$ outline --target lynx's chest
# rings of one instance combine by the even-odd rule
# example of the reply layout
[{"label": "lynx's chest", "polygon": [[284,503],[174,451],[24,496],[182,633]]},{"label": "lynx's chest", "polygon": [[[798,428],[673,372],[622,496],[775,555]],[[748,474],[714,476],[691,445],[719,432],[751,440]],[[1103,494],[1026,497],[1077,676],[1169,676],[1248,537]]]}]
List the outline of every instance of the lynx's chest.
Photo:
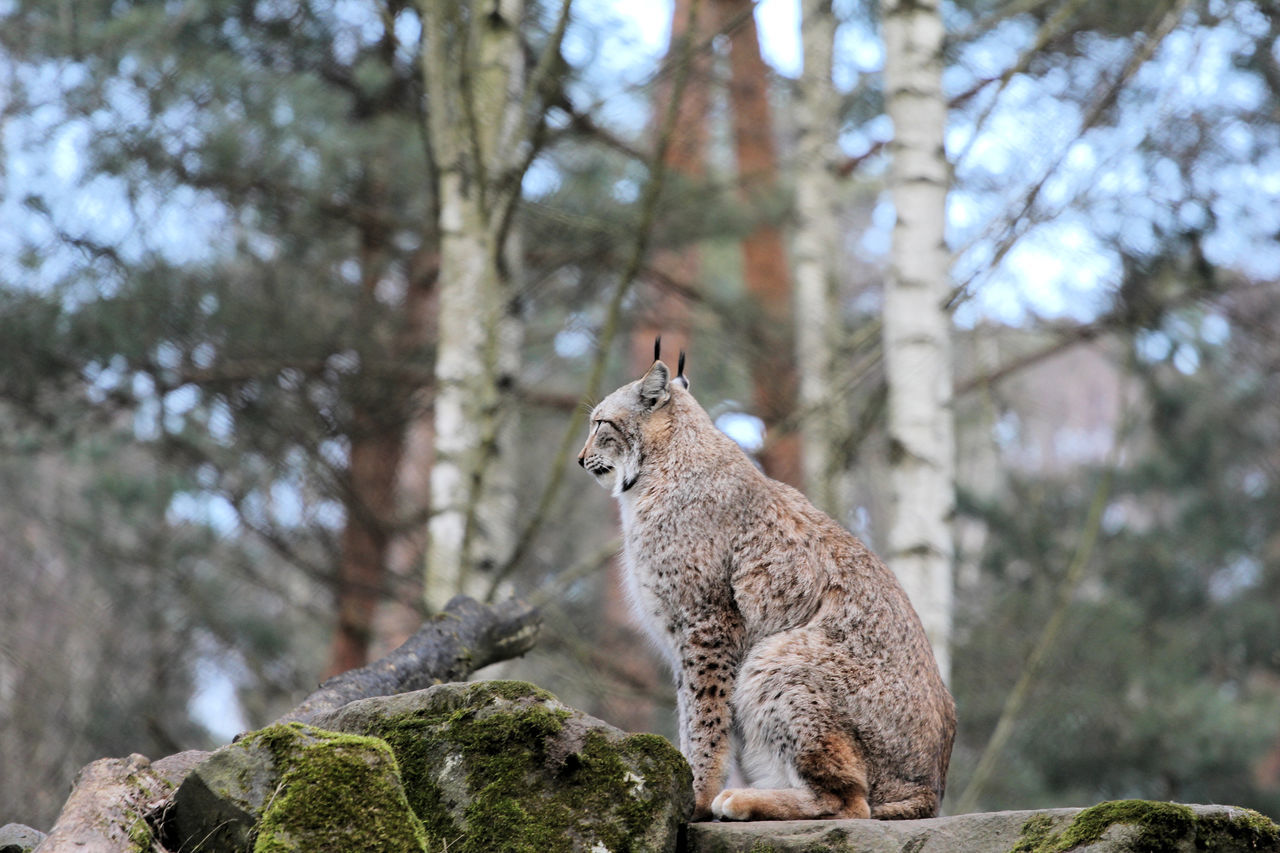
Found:
[{"label": "lynx's chest", "polygon": [[671,591],[658,584],[652,574],[634,560],[629,552],[624,548],[624,570],[623,577],[624,587],[634,620],[643,630],[673,668],[677,665],[674,634],[670,617]]},{"label": "lynx's chest", "polygon": [[695,626],[728,618],[734,607],[726,568],[725,547],[713,530],[693,530],[686,521],[689,513],[649,514],[637,513],[623,501],[623,547],[625,588],[635,618],[671,662],[675,664],[675,648],[681,636]]},{"label": "lynx's chest", "polygon": [[677,536],[666,535],[663,524],[655,525],[628,513],[624,501],[623,528],[624,585],[634,617],[668,659],[674,663],[674,642],[691,609],[690,596],[694,593],[690,588],[699,572],[692,554],[680,546]]}]

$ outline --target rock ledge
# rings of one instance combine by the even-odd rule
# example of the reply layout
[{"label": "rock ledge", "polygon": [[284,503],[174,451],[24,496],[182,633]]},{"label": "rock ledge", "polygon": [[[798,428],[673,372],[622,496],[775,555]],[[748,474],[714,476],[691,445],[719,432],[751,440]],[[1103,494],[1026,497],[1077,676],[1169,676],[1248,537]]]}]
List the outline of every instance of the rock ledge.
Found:
[{"label": "rock ledge", "polygon": [[1069,850],[1093,853],[1145,853],[1210,850],[1221,853],[1240,851],[1280,851],[1280,826],[1257,812],[1241,808],[1128,800],[1103,803],[1086,809],[1074,808],[980,813],[913,821],[803,821],[690,824],[687,853],[1064,853]]}]

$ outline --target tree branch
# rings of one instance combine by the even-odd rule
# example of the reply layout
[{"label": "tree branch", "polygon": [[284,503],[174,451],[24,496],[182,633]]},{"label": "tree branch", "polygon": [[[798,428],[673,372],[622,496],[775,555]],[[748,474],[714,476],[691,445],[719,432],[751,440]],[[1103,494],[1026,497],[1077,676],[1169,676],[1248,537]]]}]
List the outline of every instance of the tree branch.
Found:
[{"label": "tree branch", "polygon": [[1109,315],[1095,322],[1073,327],[1062,332],[1059,338],[1050,344],[1019,357],[986,373],[968,378],[957,382],[954,393],[958,396],[966,394],[979,388],[996,384],[1011,375],[1061,353],[1077,345],[1091,341],[1111,330],[1114,324],[1112,317]]},{"label": "tree branch", "polygon": [[309,696],[274,722],[304,722],[358,699],[409,692],[447,681],[460,681],[484,666],[524,654],[534,645],[540,628],[540,617],[534,608],[515,599],[495,605],[486,605],[464,596],[457,596],[448,603],[443,611],[427,622],[397,649],[375,662],[330,678]]}]

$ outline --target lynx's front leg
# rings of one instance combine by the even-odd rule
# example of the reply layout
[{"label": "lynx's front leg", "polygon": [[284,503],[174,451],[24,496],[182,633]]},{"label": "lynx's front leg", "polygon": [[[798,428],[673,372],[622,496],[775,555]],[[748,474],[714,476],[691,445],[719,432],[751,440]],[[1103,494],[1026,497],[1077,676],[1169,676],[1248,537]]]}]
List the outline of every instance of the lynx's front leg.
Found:
[{"label": "lynx's front leg", "polygon": [[731,718],[730,695],[736,673],[737,649],[735,625],[718,616],[718,621],[711,621],[696,626],[685,633],[678,645],[680,656],[680,672],[677,679],[677,695],[681,749],[692,768],[695,802],[693,820],[710,820],[712,802],[722,787],[728,770],[731,747]]}]

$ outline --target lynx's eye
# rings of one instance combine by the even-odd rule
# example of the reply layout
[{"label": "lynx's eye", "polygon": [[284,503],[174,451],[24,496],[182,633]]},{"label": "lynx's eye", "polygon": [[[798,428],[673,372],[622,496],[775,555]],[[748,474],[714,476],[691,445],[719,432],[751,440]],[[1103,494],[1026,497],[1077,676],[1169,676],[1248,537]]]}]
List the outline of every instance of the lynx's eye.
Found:
[{"label": "lynx's eye", "polygon": [[616,429],[612,423],[604,420],[596,421],[596,437],[598,441],[604,444],[616,443],[618,440],[616,433]]}]

